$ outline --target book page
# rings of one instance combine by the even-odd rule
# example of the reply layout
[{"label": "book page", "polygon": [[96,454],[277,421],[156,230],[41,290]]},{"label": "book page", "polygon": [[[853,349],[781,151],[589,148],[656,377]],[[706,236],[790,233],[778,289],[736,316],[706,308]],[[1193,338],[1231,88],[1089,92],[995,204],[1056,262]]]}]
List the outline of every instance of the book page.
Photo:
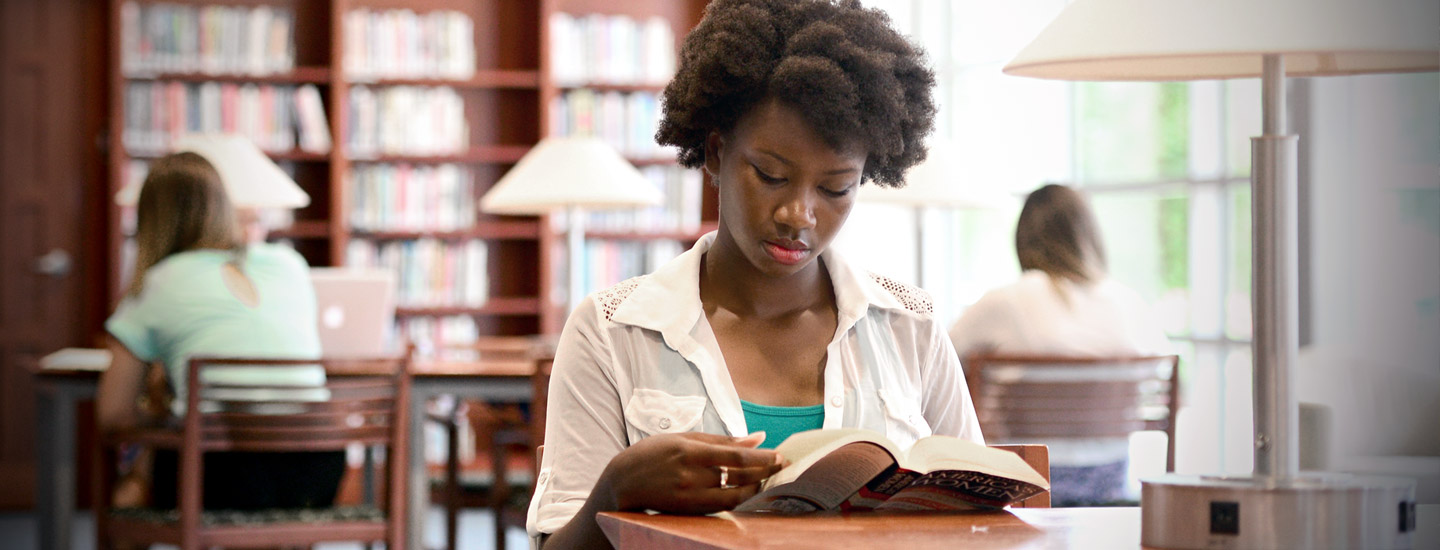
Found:
[{"label": "book page", "polygon": [[876,507],[877,510],[938,510],[947,511],[973,509],[998,509],[1044,491],[1041,487],[1020,481],[973,471],[940,470],[923,475]]},{"label": "book page", "polygon": [[779,445],[776,450],[791,464],[767,479],[761,486],[762,491],[766,489],[794,481],[805,471],[819,460],[835,450],[851,443],[864,441],[872,443],[883,448],[893,457],[902,457],[903,453],[879,433],[862,429],[848,428],[844,429],[819,429],[796,433]]},{"label": "book page", "polygon": [[1049,489],[1049,483],[1017,454],[1004,450],[991,448],[966,440],[945,436],[932,436],[919,440],[900,461],[902,466],[922,473],[946,470],[975,472],[1012,479],[1045,489]]},{"label": "book page", "polygon": [[896,460],[884,447],[868,442],[858,442],[845,445],[827,454],[807,469],[792,482],[772,487],[756,495],[736,508],[736,512],[759,512],[800,513],[836,509],[882,473],[896,468]]}]

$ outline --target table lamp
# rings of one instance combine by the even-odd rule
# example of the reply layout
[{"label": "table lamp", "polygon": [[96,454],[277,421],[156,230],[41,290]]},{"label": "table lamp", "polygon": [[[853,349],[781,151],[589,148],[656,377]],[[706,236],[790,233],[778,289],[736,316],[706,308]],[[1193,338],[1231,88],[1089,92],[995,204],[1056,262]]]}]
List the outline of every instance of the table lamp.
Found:
[{"label": "table lamp", "polygon": [[572,310],[583,296],[579,266],[583,259],[584,216],[586,210],[622,209],[658,205],[662,199],[660,192],[632,165],[607,143],[595,137],[549,137],[537,144],[482,197],[479,209],[484,213],[510,215],[539,215],[567,209],[568,289],[566,304]]},{"label": "table lamp", "polygon": [[955,156],[955,145],[943,142],[930,145],[926,159],[906,172],[904,188],[888,188],[873,184],[863,185],[857,199],[862,202],[899,205],[913,207],[915,216],[916,268],[916,285],[924,288],[924,213],[927,207],[935,207],[957,209],[1000,210],[1014,203],[1014,198],[990,187],[969,182],[971,171],[962,172],[962,163]]},{"label": "table lamp", "polygon": [[[189,151],[201,155],[217,169],[232,204],[237,208],[263,209],[270,208],[291,209],[309,206],[310,198],[287,174],[246,137],[234,134],[189,134],[177,140],[174,145],[175,152]],[[136,181],[121,189],[114,198],[120,206],[135,206],[143,182]]]},{"label": "table lamp", "polygon": [[1148,547],[1211,548],[1408,548],[1415,525],[1414,482],[1407,480],[1298,471],[1298,416],[1292,372],[1298,348],[1297,136],[1286,134],[1284,77],[1432,71],[1440,69],[1440,4],[1433,0],[1079,0],[1068,6],[1003,69],[1006,74],[1063,80],[1158,81],[1262,77],[1263,135],[1252,139],[1255,473],[1245,477],[1167,475],[1142,481],[1142,544]]}]

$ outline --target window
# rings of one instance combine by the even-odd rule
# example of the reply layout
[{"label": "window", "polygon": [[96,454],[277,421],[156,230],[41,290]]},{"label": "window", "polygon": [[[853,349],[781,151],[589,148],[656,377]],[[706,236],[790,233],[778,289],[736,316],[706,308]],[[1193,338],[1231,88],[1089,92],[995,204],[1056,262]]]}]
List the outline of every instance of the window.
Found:
[{"label": "window", "polygon": [[[1014,225],[1024,193],[1048,182],[1073,184],[1090,197],[1105,236],[1111,276],[1138,291],[1151,304],[1182,357],[1183,408],[1179,420],[1177,472],[1250,472],[1252,461],[1249,282],[1249,137],[1260,134],[1259,80],[1164,83],[1073,83],[1009,77],[1000,68],[1065,6],[1064,0],[978,1],[867,0],[867,4],[884,9],[928,51],[937,73],[937,142],[950,145],[931,154],[956,154],[968,171],[957,184],[997,188],[1017,197],[1010,209],[976,211],[906,211],[890,206],[860,204],[836,245],[859,262],[903,280],[920,283],[935,296],[938,311],[947,325],[987,290],[1013,281],[1019,272],[1013,249]],[[896,249],[913,251],[923,245],[921,265],[906,273],[914,259],[896,259]],[[1136,455],[1136,468],[1163,468],[1163,461]],[[910,236],[919,215],[924,237]]]}]

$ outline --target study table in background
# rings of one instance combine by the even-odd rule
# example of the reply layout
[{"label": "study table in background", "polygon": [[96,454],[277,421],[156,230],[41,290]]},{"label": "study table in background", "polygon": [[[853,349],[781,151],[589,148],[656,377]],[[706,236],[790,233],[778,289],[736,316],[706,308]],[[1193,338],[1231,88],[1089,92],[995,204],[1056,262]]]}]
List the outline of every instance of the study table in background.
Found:
[{"label": "study table in background", "polygon": [[[77,403],[94,398],[100,371],[90,370],[36,368],[38,391],[37,414],[40,434],[53,434],[37,441],[37,516],[40,550],[67,550],[71,548],[72,520],[74,516],[77,468],[90,466],[76,464]],[[418,363],[414,368],[409,413],[409,493],[407,530],[411,548],[422,548],[424,515],[429,503],[429,483],[424,453],[425,404],[431,399],[443,395],[497,402],[528,402],[531,395],[530,375],[534,368],[533,360],[519,360],[511,362],[493,361],[479,363],[462,361]]]}]

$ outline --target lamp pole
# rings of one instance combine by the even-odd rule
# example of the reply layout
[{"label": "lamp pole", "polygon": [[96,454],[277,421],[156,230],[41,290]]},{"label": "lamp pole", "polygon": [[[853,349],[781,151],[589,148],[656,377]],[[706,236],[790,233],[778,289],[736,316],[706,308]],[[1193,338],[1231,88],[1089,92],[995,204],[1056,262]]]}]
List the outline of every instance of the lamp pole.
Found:
[{"label": "lamp pole", "polygon": [[1284,59],[1280,54],[1263,55],[1262,92],[1263,123],[1261,136],[1252,138],[1252,221],[1254,233],[1253,261],[1254,392],[1255,454],[1254,469],[1256,476],[1284,480],[1292,478],[1299,472],[1298,446],[1295,440],[1299,432],[1293,368],[1298,351],[1298,200],[1297,167],[1298,136],[1286,134]]},{"label": "lamp pole", "polygon": [[584,257],[585,211],[579,204],[570,204],[567,211],[567,249],[568,257],[567,274],[568,288],[566,300],[567,306],[566,316],[567,318],[580,303],[583,296],[583,279],[580,272]]}]

